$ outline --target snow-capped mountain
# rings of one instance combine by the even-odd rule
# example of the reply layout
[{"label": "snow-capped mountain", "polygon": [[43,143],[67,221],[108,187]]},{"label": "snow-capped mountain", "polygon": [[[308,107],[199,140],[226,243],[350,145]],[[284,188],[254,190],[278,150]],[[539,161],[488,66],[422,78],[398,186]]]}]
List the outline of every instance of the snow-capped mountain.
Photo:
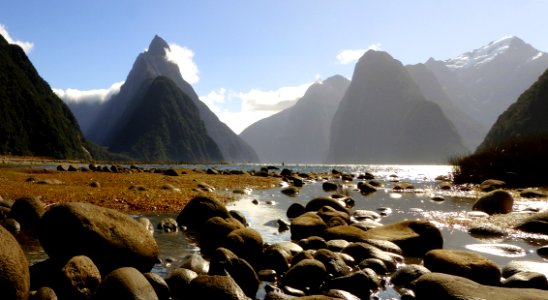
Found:
[{"label": "snow-capped mountain", "polygon": [[425,64],[434,74],[453,104],[474,119],[482,124],[485,129],[484,136],[500,114],[504,111],[548,68],[548,53],[539,51],[516,36],[508,36],[492,42],[484,46],[469,52],[464,53],[454,58],[441,61],[432,59],[428,60]]}]

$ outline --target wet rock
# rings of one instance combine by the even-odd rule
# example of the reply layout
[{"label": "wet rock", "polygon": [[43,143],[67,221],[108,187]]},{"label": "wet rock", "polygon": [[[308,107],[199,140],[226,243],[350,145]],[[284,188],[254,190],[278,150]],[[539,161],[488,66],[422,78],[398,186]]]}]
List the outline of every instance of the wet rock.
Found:
[{"label": "wet rock", "polygon": [[191,281],[188,293],[182,299],[207,299],[232,300],[248,299],[245,294],[232,277],[228,276],[208,275],[200,275]]},{"label": "wet rock", "polygon": [[29,231],[33,235],[35,235],[38,228],[40,219],[45,212],[45,206],[42,201],[35,197],[24,197],[16,200],[13,204],[10,212],[9,217],[14,219],[18,221],[21,226],[22,230]]},{"label": "wet rock", "polygon": [[177,232],[178,230],[178,225],[177,221],[173,218],[162,218],[164,219],[160,220],[157,226],[157,228],[165,232]]},{"label": "wet rock", "polygon": [[299,203],[292,203],[287,210],[286,215],[289,219],[292,219],[297,217],[305,213],[305,206]]},{"label": "wet rock", "polygon": [[27,299],[30,291],[30,276],[28,262],[24,253],[16,239],[2,226],[0,226],[0,294],[2,299],[11,300]]},{"label": "wet rock", "polygon": [[74,256],[60,269],[60,275],[59,286],[56,288],[63,299],[90,299],[95,293],[101,282],[101,275],[99,270],[90,258],[86,256]]},{"label": "wet rock", "polygon": [[505,186],[506,184],[504,181],[500,180],[493,179],[489,179],[484,181],[480,184],[480,190],[486,192],[495,191],[493,190],[499,189]]},{"label": "wet rock", "polygon": [[355,226],[349,225],[342,225],[328,228],[324,231],[322,236],[327,240],[345,240],[349,242],[358,242],[362,241],[367,238],[366,231]]},{"label": "wet rock", "polygon": [[107,275],[97,290],[95,298],[105,300],[137,299],[158,300],[158,297],[154,289],[145,277],[137,269],[130,267],[123,267],[113,271]]},{"label": "wet rock", "polygon": [[315,250],[327,248],[327,244],[325,240],[323,238],[316,236],[312,236],[304,239],[302,239],[297,243],[305,250],[313,249]]},{"label": "wet rock", "polygon": [[377,258],[368,258],[363,260],[358,264],[358,268],[362,270],[368,268],[374,271],[376,274],[383,275],[388,273],[388,270],[385,263],[381,260]]},{"label": "wet rock", "polygon": [[12,218],[8,218],[4,220],[0,225],[4,226],[7,230],[15,236],[16,235],[20,233],[21,229],[19,222]]},{"label": "wet rock", "polygon": [[334,239],[332,240],[328,240],[327,243],[327,248],[332,251],[336,252],[340,252],[341,251],[351,243],[346,240],[342,239]]},{"label": "wet rock", "polygon": [[313,258],[323,263],[325,267],[327,272],[330,276],[337,277],[346,275],[350,273],[351,269],[346,263],[339,253],[336,253],[330,250],[326,249],[320,249],[314,253]]},{"label": "wet rock", "polygon": [[361,193],[364,194],[369,194],[377,191],[377,188],[371,184],[367,182],[359,182],[357,186]]},{"label": "wet rock", "polygon": [[491,215],[496,214],[505,214],[511,212],[514,200],[512,196],[508,192],[501,190],[495,190],[484,195],[477,200],[473,205],[472,210],[482,211],[486,213]]},{"label": "wet rock", "polygon": [[183,257],[181,261],[180,268],[192,270],[193,271],[200,275],[206,274],[209,272],[210,264],[208,261],[203,258],[200,254],[196,253],[192,253],[187,255]]},{"label": "wet rock", "polygon": [[282,274],[286,272],[289,268],[289,266],[294,254],[304,251],[301,247],[295,244],[301,250],[297,251],[293,251],[291,250],[293,246],[291,242],[285,242],[283,243],[277,243],[269,246],[264,252],[261,262],[261,269],[270,269],[275,270],[278,274]]},{"label": "wet rock", "polygon": [[427,273],[432,272],[422,265],[410,264],[411,265],[406,265],[400,268],[391,275],[391,282],[396,286],[406,286],[418,278]]},{"label": "wet rock", "polygon": [[547,196],[544,192],[534,189],[526,189],[520,192],[520,196],[526,198],[546,198]]},{"label": "wet rock", "polygon": [[378,213],[374,211],[368,210],[356,210],[351,214],[352,218],[358,221],[369,220],[375,221],[379,221],[381,219],[381,215]]},{"label": "wet rock", "polygon": [[326,197],[318,197],[311,200],[307,203],[305,207],[305,211],[309,212],[314,211],[319,211],[322,207],[327,206],[331,207],[338,211],[345,212],[343,213],[349,214],[349,212],[344,206],[342,203],[334,199]]},{"label": "wet rock", "polygon": [[138,217],[140,218],[136,219],[140,224],[144,226],[147,231],[152,235],[154,234],[154,227],[152,223],[149,218],[143,217]]},{"label": "wet rock", "polygon": [[330,299],[334,299],[353,300],[360,300],[360,298],[355,295],[354,295],[347,291],[336,289],[331,289],[326,292],[325,291],[325,296],[330,297]]},{"label": "wet rock", "polygon": [[291,220],[291,224],[290,228],[291,234],[291,239],[295,240],[299,240],[313,236],[322,236],[323,232],[327,229],[327,225],[323,220],[317,213],[313,212],[308,212]]},{"label": "wet rock", "polygon": [[42,246],[49,257],[57,261],[67,261],[74,256],[81,255],[86,255],[96,264],[103,274],[123,266],[131,266],[146,272],[150,270],[158,260],[159,250],[155,240],[145,227],[130,217],[118,211],[85,203],[66,203],[51,206],[40,220],[39,233],[39,239]]},{"label": "wet rock", "polygon": [[548,258],[548,246],[543,246],[537,249],[537,254],[542,257],[544,258]]},{"label": "wet rock", "polygon": [[506,230],[498,226],[490,224],[482,224],[480,225],[476,225],[469,228],[468,231],[472,236],[477,237],[498,237],[506,235]]},{"label": "wet rock", "polygon": [[150,272],[142,274],[144,275],[144,276],[153,288],[159,300],[169,300],[169,299],[171,292],[169,287],[166,281],[159,275],[155,273]]},{"label": "wet rock", "polygon": [[211,261],[209,275],[230,275],[242,289],[247,296],[253,299],[258,291],[259,285],[259,279],[257,274],[251,265],[246,261],[238,257],[231,251],[225,248],[217,248],[210,258]]},{"label": "wet rock", "polygon": [[448,181],[443,181],[438,184],[439,189],[444,190],[451,190],[452,186],[452,183]]},{"label": "wet rock", "polygon": [[169,287],[172,295],[175,299],[185,299],[189,293],[191,281],[199,275],[194,271],[182,268],[177,268],[169,273],[165,280]]},{"label": "wet rock", "polygon": [[322,188],[325,192],[329,192],[336,191],[338,188],[338,184],[334,182],[328,181],[327,181],[322,184]]},{"label": "wet rock", "polygon": [[541,273],[535,272],[528,272],[526,271],[524,272],[517,273],[507,278],[502,281],[502,286],[506,287],[519,288],[532,288],[539,289],[548,290],[548,281],[545,275]]},{"label": "wet rock", "polygon": [[506,278],[513,276],[515,274],[522,272],[536,272],[541,273],[548,277],[548,262],[541,262],[522,260],[511,260],[507,265],[502,268],[502,276]]},{"label": "wet rock", "polygon": [[389,271],[394,271],[396,268],[396,262],[390,255],[374,246],[365,243],[359,242],[348,244],[348,246],[341,251],[353,257],[357,263],[361,263],[364,259],[374,258],[378,259],[382,261]]},{"label": "wet rock", "polygon": [[249,224],[248,223],[245,216],[241,211],[235,210],[230,210],[229,213],[231,217],[239,221],[244,227],[248,227]]},{"label": "wet rock", "polygon": [[189,201],[189,202],[181,211],[177,217],[176,220],[178,224],[186,227],[191,230],[200,231],[202,226],[211,218],[217,216],[224,218],[229,218],[229,213],[224,204],[218,200],[207,197],[195,197]]},{"label": "wet rock", "polygon": [[298,187],[290,186],[292,187],[288,187],[281,190],[281,194],[282,193],[288,196],[293,197],[294,197],[299,194],[300,189]]},{"label": "wet rock", "polygon": [[361,299],[369,299],[372,289],[377,289],[380,285],[380,279],[374,271],[370,269],[364,269],[347,275],[335,278],[327,282],[325,289],[338,289],[350,292],[351,294],[355,295]]},{"label": "wet rock", "polygon": [[282,219],[278,219],[277,221],[278,227],[278,232],[284,232],[290,229],[290,223]]},{"label": "wet rock", "polygon": [[548,234],[548,211],[546,212],[536,213],[517,224],[515,228],[522,231],[533,233]]},{"label": "wet rock", "polygon": [[326,268],[323,263],[315,259],[303,259],[296,264],[291,267],[285,274],[282,281],[284,286],[288,286],[302,290],[316,291],[323,283],[327,276],[327,272]]},{"label": "wet rock", "polygon": [[221,245],[228,235],[230,233],[235,230],[246,228],[241,222],[234,218],[224,218],[217,216],[211,218],[202,226],[202,230],[198,233],[198,238],[200,246],[203,252],[208,253],[213,251]]},{"label": "wet rock", "polygon": [[466,278],[447,274],[437,273],[429,273],[419,277],[412,288],[416,295],[416,300],[427,299],[446,299],[451,300],[474,299],[490,299],[505,300],[526,299],[535,300],[548,299],[548,291],[536,289],[521,289],[498,287],[480,284]]},{"label": "wet rock", "polygon": [[320,217],[325,221],[323,222],[329,223],[331,219],[337,218],[343,221],[343,224],[346,225],[350,221],[350,217],[348,213],[341,211],[339,211],[329,206],[325,206],[321,208],[320,208],[318,212],[317,212]]},{"label": "wet rock", "polygon": [[58,299],[57,295],[53,289],[49,287],[40,287],[33,296],[28,299],[35,300],[56,300]]},{"label": "wet rock", "polygon": [[497,243],[499,244],[485,243],[479,244],[469,244],[465,246],[468,249],[476,252],[480,252],[488,254],[506,257],[521,257],[527,255],[524,249],[518,246],[513,245],[509,244],[505,244]]},{"label": "wet rock", "polygon": [[424,266],[433,272],[437,272],[464,277],[482,284],[493,285],[499,285],[501,276],[501,272],[496,264],[487,258],[477,253],[464,250],[455,250],[438,249],[427,252],[424,258]]},{"label": "wet rock", "polygon": [[262,237],[259,232],[253,229],[249,228],[245,228],[241,229],[237,229],[229,233],[221,245],[222,246],[232,251],[239,257],[244,259],[252,265],[255,266],[259,260],[262,255],[263,249],[263,241]]},{"label": "wet rock", "polygon": [[400,247],[396,244],[392,242],[386,240],[372,239],[367,239],[360,241],[362,242],[373,246],[381,250],[399,255],[400,255],[404,254]]},{"label": "wet rock", "polygon": [[373,228],[365,232],[364,236],[367,239],[372,239],[387,240],[393,242],[401,248],[404,256],[412,256],[421,257],[427,252],[433,249],[438,249],[443,247],[443,239],[440,231],[431,223],[426,221],[408,220],[385,225],[380,227]]}]

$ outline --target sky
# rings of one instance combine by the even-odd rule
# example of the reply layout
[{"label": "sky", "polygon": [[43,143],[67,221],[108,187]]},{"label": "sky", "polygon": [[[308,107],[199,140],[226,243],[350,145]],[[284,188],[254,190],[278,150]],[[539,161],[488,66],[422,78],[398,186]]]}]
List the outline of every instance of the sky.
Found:
[{"label": "sky", "polygon": [[548,51],[548,39],[545,31],[548,26],[548,0],[377,0],[232,0],[115,0],[28,0],[24,1],[4,1],[0,5],[0,32],[9,42],[21,45],[40,74],[60,96],[76,101],[104,101],[119,90],[139,53],[145,51],[156,33],[170,43],[169,59],[179,64],[184,79],[191,83],[199,96],[219,117],[237,133],[254,122],[290,106],[301,96],[311,84],[337,74],[351,78],[355,62],[367,49],[384,50],[405,64],[423,63],[430,58],[445,60],[480,47],[507,35],[517,36],[541,51]]}]

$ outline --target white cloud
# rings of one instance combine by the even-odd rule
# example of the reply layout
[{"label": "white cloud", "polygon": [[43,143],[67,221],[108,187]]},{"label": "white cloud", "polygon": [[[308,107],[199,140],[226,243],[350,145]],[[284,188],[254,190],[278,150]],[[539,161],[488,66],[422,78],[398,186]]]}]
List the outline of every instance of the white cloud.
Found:
[{"label": "white cloud", "polygon": [[[217,91],[213,91],[204,96],[199,97],[219,118],[223,122],[229,126],[234,132],[238,134],[253,123],[294,105],[305,93],[308,88],[312,83],[305,83],[305,84],[294,86],[283,87],[276,90],[264,91],[257,89],[253,89],[247,92],[240,92],[228,91],[222,88]],[[236,102],[242,104],[235,110],[228,107],[228,102],[232,103]]]},{"label": "white cloud", "polygon": [[112,84],[110,88],[106,89],[83,90],[73,89],[65,89],[67,90],[53,88],[52,90],[64,101],[67,103],[72,102],[80,103],[81,102],[95,103],[100,102],[104,102],[110,99],[114,95],[116,95],[119,91],[124,82],[118,82],[113,84]]},{"label": "white cloud", "polygon": [[2,24],[0,24],[0,34],[6,39],[8,43],[13,44],[19,45],[24,51],[26,54],[30,53],[30,52],[34,46],[35,45],[31,42],[15,40],[11,37],[6,27]]},{"label": "white cloud", "polygon": [[169,45],[170,49],[166,49],[166,58],[170,61],[178,65],[182,76],[184,80],[191,84],[197,83],[199,80],[199,71],[197,66],[193,60],[194,55],[193,51],[185,47],[173,43]]},{"label": "white cloud", "polygon": [[348,64],[357,61],[365,52],[369,50],[373,50],[377,51],[381,50],[381,44],[379,43],[378,43],[370,45],[367,49],[360,49],[352,50],[350,49],[341,51],[336,57],[340,64]]}]

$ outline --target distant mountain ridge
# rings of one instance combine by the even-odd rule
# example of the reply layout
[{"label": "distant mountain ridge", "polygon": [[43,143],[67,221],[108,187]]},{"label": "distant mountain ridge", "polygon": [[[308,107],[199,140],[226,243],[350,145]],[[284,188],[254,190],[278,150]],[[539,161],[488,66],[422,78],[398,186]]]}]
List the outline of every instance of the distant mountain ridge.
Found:
[{"label": "distant mountain ridge", "polygon": [[70,110],[63,101],[54,94],[47,82],[42,79],[22,49],[16,45],[10,45],[4,37],[0,34],[0,153],[4,154],[46,156],[58,158],[76,158],[80,159],[91,158],[85,147],[89,146],[83,137],[77,122]]},{"label": "distant mountain ridge", "polygon": [[[487,45],[444,61],[430,59],[424,65],[432,71],[454,106],[480,124],[482,129],[480,136],[484,136],[500,114],[508,108],[548,67],[548,53],[537,50],[517,37],[509,36],[492,42]],[[464,134],[462,128],[460,131],[467,140],[472,140],[471,145],[475,148],[481,140]]]},{"label": "distant mountain ridge", "polygon": [[278,163],[282,162],[291,163],[321,163],[325,161],[329,144],[329,133],[333,116],[350,82],[349,80],[339,75],[335,75],[323,81],[315,83],[309,87],[301,99],[293,106],[253,124],[246,128],[240,135],[247,143],[253,147],[258,154],[261,162]]},{"label": "distant mountain ridge", "polygon": [[438,104],[426,100],[418,87],[402,64],[385,52],[369,50],[360,59],[356,65],[351,83],[346,92],[333,119],[331,130],[331,140],[329,153],[327,159],[329,163],[444,163],[452,155],[465,151],[462,141],[454,126],[445,116]]},{"label": "distant mountain ridge", "polygon": [[176,64],[167,60],[165,50],[169,50],[169,46],[160,36],[155,36],[151,42],[147,51],[139,54],[118,94],[102,105],[96,117],[86,134],[92,140],[102,145],[112,146],[123,133],[121,131],[128,128],[123,126],[125,121],[120,119],[132,106],[134,101],[140,98],[140,93],[142,93],[143,83],[150,82],[158,76],[164,76],[172,81],[194,104],[198,108],[199,119],[203,121],[207,133],[217,145],[221,152],[223,161],[232,162],[257,162],[258,158],[254,150],[232,131],[226,124],[222,123],[214,113],[200,100],[190,84],[183,79]]}]

